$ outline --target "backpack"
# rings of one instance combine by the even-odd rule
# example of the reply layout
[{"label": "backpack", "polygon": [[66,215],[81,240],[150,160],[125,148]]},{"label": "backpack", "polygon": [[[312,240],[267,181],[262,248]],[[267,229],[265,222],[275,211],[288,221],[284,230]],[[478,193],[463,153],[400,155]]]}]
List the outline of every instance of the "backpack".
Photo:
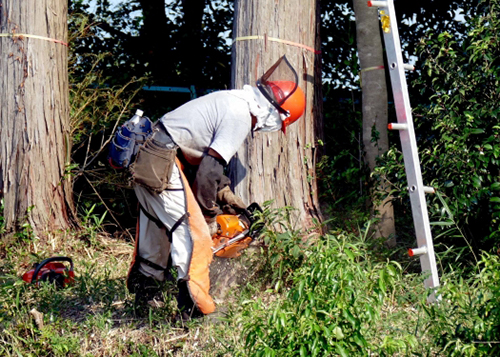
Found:
[{"label": "backpack", "polygon": [[108,161],[113,168],[118,169],[128,168],[134,161],[140,146],[144,144],[147,139],[153,134],[153,122],[147,117],[143,116],[143,110],[137,110],[135,115],[129,120],[124,123],[116,132],[110,144],[109,148]]}]

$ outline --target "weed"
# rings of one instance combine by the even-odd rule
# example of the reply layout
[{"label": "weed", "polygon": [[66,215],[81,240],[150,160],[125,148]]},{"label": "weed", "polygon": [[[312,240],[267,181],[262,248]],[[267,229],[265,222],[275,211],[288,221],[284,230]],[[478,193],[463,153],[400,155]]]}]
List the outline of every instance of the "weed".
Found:
[{"label": "weed", "polygon": [[97,236],[99,233],[104,231],[103,227],[102,227],[104,219],[105,219],[107,211],[106,211],[100,216],[94,212],[97,204],[93,204],[89,209],[83,208],[84,212],[83,216],[81,217],[82,227],[84,231],[83,237],[88,241],[90,245],[96,247],[97,242],[98,244]]},{"label": "weed", "polygon": [[498,355],[500,351],[500,262],[499,256],[483,253],[478,266],[480,268],[479,273],[469,279],[465,279],[457,274],[451,274],[444,277],[442,286],[438,293],[443,297],[441,303],[428,306],[423,306],[426,313],[431,320],[427,327],[429,334],[444,354],[451,356],[487,356]]},{"label": "weed", "polygon": [[4,202],[3,198],[1,199],[0,200],[0,236],[4,234],[6,231],[4,215],[3,216],[4,208]]},{"label": "weed", "polygon": [[261,249],[261,257],[259,266],[253,268],[260,271],[261,278],[274,285],[275,290],[278,291],[290,281],[291,274],[301,265],[304,258],[304,252],[309,242],[303,238],[304,234],[295,228],[292,220],[294,208],[286,207],[278,209],[271,209],[272,200],[263,204],[264,210],[260,215],[256,224],[261,224],[263,227],[260,237]]},{"label": "weed", "polygon": [[396,280],[400,279],[401,268],[393,262],[374,264],[367,258],[365,247],[350,236],[336,236],[326,235],[303,251],[304,262],[290,274],[293,283],[286,291],[282,298],[269,305],[261,300],[254,302],[247,302],[244,313],[244,323],[243,336],[246,348],[250,354],[263,355],[316,355],[335,354],[346,355],[368,350],[371,345],[365,336],[369,326],[379,319],[381,306],[387,293],[393,289]]}]

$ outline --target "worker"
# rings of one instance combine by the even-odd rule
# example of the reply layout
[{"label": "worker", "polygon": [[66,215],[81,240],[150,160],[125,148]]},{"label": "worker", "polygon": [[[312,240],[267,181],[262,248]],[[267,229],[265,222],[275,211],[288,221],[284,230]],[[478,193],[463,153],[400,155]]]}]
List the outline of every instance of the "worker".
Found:
[{"label": "worker", "polygon": [[216,216],[225,211],[239,212],[247,207],[242,200],[234,195],[230,188],[230,181],[224,174],[224,169],[250,132],[270,132],[282,130],[285,134],[287,127],[301,117],[305,109],[305,97],[297,82],[297,74],[284,55],[258,80],[255,87],[246,85],[240,90],[227,90],[215,92],[193,100],[166,114],[155,125],[154,134],[139,151],[136,161],[132,166],[134,189],[140,205],[140,214],[138,220],[138,238],[127,280],[128,291],[136,294],[135,302],[138,307],[161,302],[161,285],[167,278],[170,267],[176,267],[178,288],[177,303],[184,318],[200,317],[215,311],[215,304],[210,295],[209,268],[213,255],[210,227],[214,226]]}]

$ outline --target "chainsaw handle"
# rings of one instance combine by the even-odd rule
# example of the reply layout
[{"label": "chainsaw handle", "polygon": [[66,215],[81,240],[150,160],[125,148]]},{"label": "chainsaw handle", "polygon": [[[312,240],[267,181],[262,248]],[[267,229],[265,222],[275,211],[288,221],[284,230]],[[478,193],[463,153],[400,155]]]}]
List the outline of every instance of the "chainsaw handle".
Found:
[{"label": "chainsaw handle", "polygon": [[[253,215],[257,212],[261,212],[262,213],[263,211],[259,204],[255,202],[251,204],[244,210],[243,214],[248,221],[249,223],[249,228],[255,223],[256,219]],[[259,234],[259,233],[262,229],[262,227],[254,227],[254,229],[252,233],[252,238],[255,238],[253,237]]]},{"label": "chainsaw handle", "polygon": [[67,257],[53,257],[46,259],[36,266],[35,270],[32,276],[32,280],[31,283],[35,283],[36,282],[39,271],[47,264],[51,262],[58,261],[65,261],[70,263],[70,271],[73,271],[73,262],[71,258]]},{"label": "chainsaw handle", "polygon": [[242,213],[249,222],[251,226],[254,222],[255,221],[254,214],[256,211],[263,212],[261,207],[257,204],[259,203],[254,202],[245,209],[241,211],[243,212]]}]

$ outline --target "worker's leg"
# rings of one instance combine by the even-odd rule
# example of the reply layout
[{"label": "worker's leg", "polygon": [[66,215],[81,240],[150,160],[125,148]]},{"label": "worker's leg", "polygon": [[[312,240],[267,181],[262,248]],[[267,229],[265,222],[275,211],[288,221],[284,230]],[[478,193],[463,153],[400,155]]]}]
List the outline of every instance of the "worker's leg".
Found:
[{"label": "worker's leg", "polygon": [[[208,293],[210,284],[209,283],[208,269],[212,258],[211,239],[204,219],[184,176],[175,164],[168,188],[160,194],[153,194],[149,191],[139,186],[134,187],[136,194],[142,206],[151,215],[159,220],[170,230],[181,220],[177,227],[172,233],[171,255],[172,265],[177,267],[181,293],[186,290],[182,288],[187,284],[190,299],[195,302],[199,310],[206,314],[213,312],[215,308],[213,301]],[[168,262],[167,238],[156,225],[142,213],[140,225],[147,228],[139,227],[138,255],[165,269]],[[151,276],[160,281],[164,279],[164,272],[142,262],[139,267],[140,272],[147,276]],[[189,218],[182,220],[181,219],[189,209]],[[189,305],[184,297],[180,303]]]},{"label": "worker's leg", "polygon": [[[172,237],[173,241],[170,247],[165,228],[158,228],[157,224],[151,220],[141,211],[138,251],[139,256],[163,268],[167,266],[170,251],[171,249],[172,265],[177,267],[179,279],[186,278],[191,257],[192,249],[192,243],[188,225],[186,220],[180,223],[174,231]],[[186,211],[185,195],[178,168],[175,164],[169,185],[166,190],[159,194],[152,193],[146,189],[140,186],[135,186],[136,195],[142,207],[151,215],[157,219],[170,230],[184,215]],[[153,268],[145,263],[141,263],[139,268],[142,273],[148,276],[151,276],[160,281],[164,281],[164,272]]]}]

